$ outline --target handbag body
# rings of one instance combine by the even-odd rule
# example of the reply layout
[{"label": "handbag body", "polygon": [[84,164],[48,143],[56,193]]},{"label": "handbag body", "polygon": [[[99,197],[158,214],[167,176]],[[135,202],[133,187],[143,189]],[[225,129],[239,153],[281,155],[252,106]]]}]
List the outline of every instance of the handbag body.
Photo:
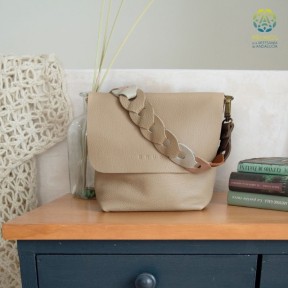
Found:
[{"label": "handbag body", "polygon": [[[205,169],[199,173],[192,173],[180,165],[175,164],[171,159],[175,156],[169,158],[158,151],[153,143],[149,141],[143,137],[142,128],[131,121],[131,113],[123,108],[118,97],[110,93],[98,93],[94,92],[89,94],[88,101],[87,129],[88,153],[90,162],[95,171],[95,189],[98,202],[103,211],[163,211],[200,210],[207,206],[212,197],[216,172],[216,168]],[[193,154],[197,155],[196,159],[205,159],[208,163],[215,158],[220,142],[220,138],[223,115],[224,93],[202,93],[194,92],[192,93],[145,93],[145,96],[155,115],[166,126],[165,135],[171,134],[177,136],[177,141],[192,150]],[[143,115],[144,110],[135,112],[137,117]],[[176,156],[179,160],[186,157]],[[151,134],[151,127],[147,132]],[[133,99],[127,101],[133,103]]]}]

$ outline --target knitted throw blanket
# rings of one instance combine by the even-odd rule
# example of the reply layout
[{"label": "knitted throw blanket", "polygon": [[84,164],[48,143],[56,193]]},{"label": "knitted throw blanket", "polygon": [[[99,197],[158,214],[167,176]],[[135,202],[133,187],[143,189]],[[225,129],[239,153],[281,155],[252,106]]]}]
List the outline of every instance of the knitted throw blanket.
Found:
[{"label": "knitted throw blanket", "polygon": [[64,86],[62,69],[53,55],[43,55],[35,57],[25,56],[21,57],[9,56],[0,56],[0,287],[11,288],[21,287],[18,258],[15,242],[2,240],[1,229],[3,223],[36,207],[37,203],[36,190],[36,174],[35,155],[43,152],[66,137],[68,126],[72,117],[71,105]]}]

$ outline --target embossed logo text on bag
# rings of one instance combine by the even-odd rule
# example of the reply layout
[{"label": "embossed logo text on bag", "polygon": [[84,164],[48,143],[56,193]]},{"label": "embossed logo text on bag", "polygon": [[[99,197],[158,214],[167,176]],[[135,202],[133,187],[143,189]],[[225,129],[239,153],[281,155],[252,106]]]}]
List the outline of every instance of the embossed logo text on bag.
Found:
[{"label": "embossed logo text on bag", "polygon": [[160,155],[154,154],[138,154],[137,158],[140,160],[153,160],[160,159]]}]

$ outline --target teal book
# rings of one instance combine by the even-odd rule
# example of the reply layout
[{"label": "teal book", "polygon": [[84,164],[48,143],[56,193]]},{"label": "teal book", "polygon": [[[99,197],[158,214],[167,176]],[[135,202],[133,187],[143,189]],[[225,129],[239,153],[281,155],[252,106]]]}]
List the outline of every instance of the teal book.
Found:
[{"label": "teal book", "polygon": [[229,190],[227,196],[227,205],[240,206],[256,208],[284,211],[288,211],[288,198],[284,196],[278,196],[256,193],[242,192]]},{"label": "teal book", "polygon": [[283,175],[288,175],[288,158],[286,157],[264,157],[260,158],[255,158],[247,159],[239,161],[237,168],[237,172],[256,173],[266,174]]}]

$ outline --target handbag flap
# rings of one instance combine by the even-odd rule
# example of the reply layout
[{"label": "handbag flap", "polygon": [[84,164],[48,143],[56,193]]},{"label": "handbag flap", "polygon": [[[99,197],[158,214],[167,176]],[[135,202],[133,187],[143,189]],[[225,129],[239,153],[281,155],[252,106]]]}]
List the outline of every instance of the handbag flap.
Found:
[{"label": "handbag flap", "polygon": [[[128,113],[121,105],[118,98],[109,93],[90,93],[88,99],[87,131],[88,145],[88,156],[92,166],[97,171],[103,173],[189,173],[188,171],[177,165],[161,154],[155,149],[154,145],[143,137],[139,129],[131,120]],[[194,151],[195,155],[208,161],[212,161],[216,155],[220,140],[221,125],[223,118],[224,93],[194,93],[145,93],[148,100],[152,105],[156,114],[161,118],[165,125],[165,128],[172,132],[177,138],[179,143],[183,143]]]}]

